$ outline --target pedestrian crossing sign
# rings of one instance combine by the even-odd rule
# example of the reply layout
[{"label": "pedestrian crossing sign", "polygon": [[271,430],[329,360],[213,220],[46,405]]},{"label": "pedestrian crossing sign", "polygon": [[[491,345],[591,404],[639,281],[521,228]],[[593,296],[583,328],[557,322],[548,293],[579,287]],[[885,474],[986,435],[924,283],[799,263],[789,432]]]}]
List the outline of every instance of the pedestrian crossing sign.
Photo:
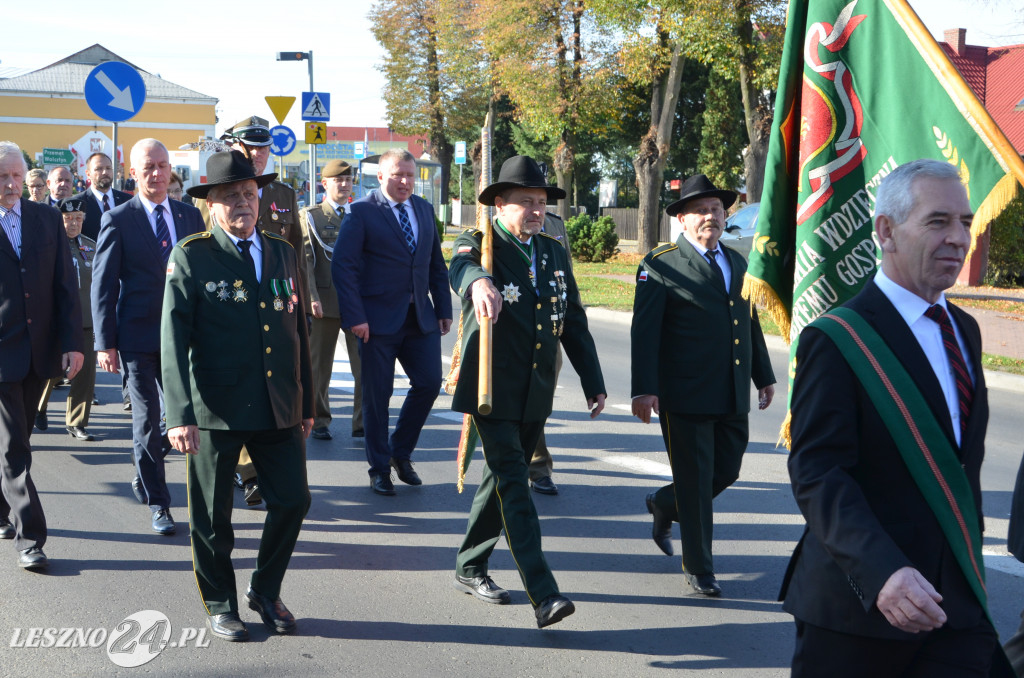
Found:
[{"label": "pedestrian crossing sign", "polygon": [[327,122],[330,118],[330,94],[321,92],[303,92],[301,101],[302,107],[302,112],[301,119],[304,121],[310,121]]},{"label": "pedestrian crossing sign", "polygon": [[308,144],[326,144],[326,123],[320,122],[307,122],[305,125],[305,142]]}]

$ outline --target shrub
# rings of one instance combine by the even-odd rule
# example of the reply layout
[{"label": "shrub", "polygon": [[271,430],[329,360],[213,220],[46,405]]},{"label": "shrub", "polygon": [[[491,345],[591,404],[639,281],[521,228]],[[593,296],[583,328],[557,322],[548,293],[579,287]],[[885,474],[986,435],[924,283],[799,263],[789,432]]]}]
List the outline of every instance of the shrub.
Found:
[{"label": "shrub", "polygon": [[581,214],[566,221],[566,229],[571,245],[573,258],[578,261],[585,262],[604,262],[617,253],[617,247],[619,239],[615,230],[615,224],[611,217],[605,216],[598,218],[595,222],[588,214]]},{"label": "shrub", "polygon": [[1000,287],[1018,286],[1024,283],[1024,197],[1019,195],[1007,207],[1001,215],[990,224],[991,231],[988,264],[984,280],[984,284]]}]

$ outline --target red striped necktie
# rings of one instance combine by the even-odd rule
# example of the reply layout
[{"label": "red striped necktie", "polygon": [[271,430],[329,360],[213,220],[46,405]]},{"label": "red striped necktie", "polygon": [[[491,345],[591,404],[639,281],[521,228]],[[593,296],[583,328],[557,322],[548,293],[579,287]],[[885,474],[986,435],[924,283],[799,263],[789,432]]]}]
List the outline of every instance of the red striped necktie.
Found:
[{"label": "red striped necktie", "polygon": [[944,348],[954,375],[960,411],[960,423],[961,445],[965,433],[973,398],[973,385],[967,367],[948,314],[942,306],[932,305],[923,314],[940,325]]}]

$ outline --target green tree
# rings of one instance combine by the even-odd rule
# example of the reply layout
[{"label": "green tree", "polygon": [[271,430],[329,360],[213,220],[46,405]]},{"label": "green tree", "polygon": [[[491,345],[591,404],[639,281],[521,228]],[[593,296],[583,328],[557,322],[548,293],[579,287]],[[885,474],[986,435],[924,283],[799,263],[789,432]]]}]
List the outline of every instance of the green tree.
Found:
[{"label": "green tree", "polygon": [[748,141],[744,120],[739,81],[729,79],[721,69],[713,68],[707,80],[706,103],[702,117],[702,135],[699,145],[700,151],[697,159],[698,171],[705,174],[717,187],[734,188],[738,186],[744,173],[744,159],[741,151]]},{"label": "green tree", "polygon": [[454,147],[452,140],[483,119],[489,94],[489,83],[486,70],[478,68],[482,56],[470,28],[471,3],[466,0],[381,0],[372,6],[369,14],[373,35],[386,52],[380,69],[386,80],[384,94],[389,125],[398,133],[425,136],[429,141],[432,155],[442,166],[442,202],[447,203]]}]

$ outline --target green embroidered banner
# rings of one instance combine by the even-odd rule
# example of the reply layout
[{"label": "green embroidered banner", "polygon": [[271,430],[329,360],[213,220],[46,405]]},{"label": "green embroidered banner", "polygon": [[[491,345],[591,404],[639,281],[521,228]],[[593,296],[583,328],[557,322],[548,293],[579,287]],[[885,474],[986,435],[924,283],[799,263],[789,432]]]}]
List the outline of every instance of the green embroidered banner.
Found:
[{"label": "green embroidered banner", "polygon": [[799,332],[812,320],[855,295],[876,269],[879,254],[873,236],[873,210],[877,185],[896,166],[922,157],[947,161],[959,168],[976,216],[972,230],[975,240],[1015,195],[1018,182],[1024,183],[1024,165],[905,0],[791,0],[760,212],[743,294],[769,311],[791,345],[791,361]]}]

